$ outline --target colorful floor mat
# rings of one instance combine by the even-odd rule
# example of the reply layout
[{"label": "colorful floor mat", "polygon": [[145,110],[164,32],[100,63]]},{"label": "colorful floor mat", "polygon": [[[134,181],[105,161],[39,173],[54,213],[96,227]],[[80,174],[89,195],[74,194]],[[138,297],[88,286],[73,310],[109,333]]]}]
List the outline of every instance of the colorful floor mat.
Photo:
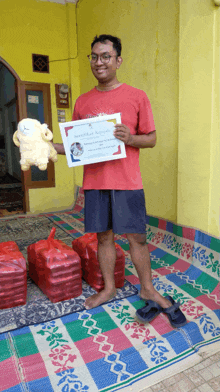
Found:
[{"label": "colorful floor mat", "polygon": [[[92,310],[82,310],[51,321],[21,328],[0,335],[0,391],[17,392],[25,391],[72,392],[140,391],[195,364],[201,360],[199,351],[220,351],[220,280],[219,276],[220,266],[219,260],[220,240],[196,230],[178,226],[160,219],[148,217],[147,226],[147,235],[152,264],[153,283],[155,287],[163,296],[170,295],[181,302],[181,308],[187,318],[188,324],[178,330],[172,328],[166,315],[161,314],[149,324],[140,323],[135,316],[136,310],[144,305],[144,301],[135,295],[100,306]],[[80,194],[78,204],[72,212],[48,214],[51,222],[56,222],[57,226],[73,237],[81,233],[83,214],[83,195]],[[116,236],[116,241],[124,248],[126,255],[126,279],[139,290],[140,286],[136,271],[131,263],[127,241],[124,236]]]},{"label": "colorful floor mat", "polygon": [[[84,304],[86,298],[97,292],[83,280],[83,293],[78,297],[56,303],[52,303],[47,297],[36,285],[28,275],[28,265],[27,267],[27,302],[25,305],[7,309],[0,310],[0,333],[26,326],[49,321],[59,317],[85,309]],[[50,213],[50,219],[46,216],[23,217],[19,218],[0,220],[0,236],[1,242],[8,241],[15,241],[27,261],[27,247],[31,244],[48,237],[52,227],[56,226],[56,233],[55,238],[61,240],[72,248],[72,240],[84,234],[84,229],[83,216],[81,212],[79,220],[75,217],[71,227],[75,230],[65,230],[61,223],[60,228],[56,222],[57,216]],[[125,279],[125,285],[121,288],[117,289],[117,294],[111,301],[122,299],[132,295],[137,294],[138,290],[134,285]],[[62,215],[67,217],[67,222],[73,214],[75,216],[79,205],[77,202],[76,211],[74,210],[70,213],[63,213]],[[78,229],[80,225],[80,232]]]}]

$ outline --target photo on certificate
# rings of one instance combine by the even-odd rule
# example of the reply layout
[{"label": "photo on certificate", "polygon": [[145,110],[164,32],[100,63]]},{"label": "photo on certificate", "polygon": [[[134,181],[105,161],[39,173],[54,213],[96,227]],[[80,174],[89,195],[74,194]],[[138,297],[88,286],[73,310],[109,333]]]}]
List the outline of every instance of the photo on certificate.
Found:
[{"label": "photo on certificate", "polygon": [[59,125],[62,137],[68,164],[69,167],[77,166],[107,161],[124,158],[126,158],[125,143],[118,139],[113,135],[114,129],[114,125],[121,122],[121,117],[120,113],[115,113],[117,114],[105,115],[87,119],[61,123]]}]

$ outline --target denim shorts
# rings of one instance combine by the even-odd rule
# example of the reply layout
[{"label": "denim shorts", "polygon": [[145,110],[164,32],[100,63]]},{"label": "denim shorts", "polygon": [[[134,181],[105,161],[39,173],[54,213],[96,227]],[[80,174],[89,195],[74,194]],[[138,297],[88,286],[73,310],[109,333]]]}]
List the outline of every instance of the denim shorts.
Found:
[{"label": "denim shorts", "polygon": [[140,233],[142,234],[146,232],[146,217],[145,198],[143,189],[138,190],[84,190],[85,200],[85,232],[95,233],[104,232],[110,230],[117,234],[136,233]]}]

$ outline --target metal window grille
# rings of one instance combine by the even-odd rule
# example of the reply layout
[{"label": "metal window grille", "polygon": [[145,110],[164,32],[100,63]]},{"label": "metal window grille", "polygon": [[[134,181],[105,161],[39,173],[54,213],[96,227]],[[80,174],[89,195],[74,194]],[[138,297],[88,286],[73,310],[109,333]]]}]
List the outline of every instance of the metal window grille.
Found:
[{"label": "metal window grille", "polygon": [[49,73],[49,56],[36,54],[32,54],[33,72],[48,73]]}]

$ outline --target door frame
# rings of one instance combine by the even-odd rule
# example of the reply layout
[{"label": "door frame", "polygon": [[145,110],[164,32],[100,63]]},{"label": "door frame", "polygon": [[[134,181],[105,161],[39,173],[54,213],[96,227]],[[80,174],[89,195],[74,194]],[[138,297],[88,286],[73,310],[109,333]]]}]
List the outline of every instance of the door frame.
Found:
[{"label": "door frame", "polygon": [[16,80],[21,80],[19,76],[11,66],[0,56],[0,63],[2,63],[9,71],[14,77]]},{"label": "door frame", "polygon": [[[52,123],[51,104],[50,87],[50,83],[46,83],[28,82],[22,81],[21,79],[14,69],[0,56],[0,65],[1,63],[5,66],[15,79],[15,97],[17,105],[17,123],[23,119],[23,118],[27,118],[26,95],[26,86],[28,90],[29,89],[41,90],[46,98],[45,105],[44,119],[48,126],[52,132]],[[48,171],[48,181],[31,181],[31,171],[30,169],[26,172],[21,171],[22,188],[24,192],[23,207],[24,213],[28,212],[30,211],[29,194],[29,189],[45,188],[51,187],[55,187],[55,173],[54,164],[50,159],[47,167]]]},{"label": "door frame", "polygon": [[[16,79],[15,83],[17,102],[17,116],[18,122],[27,117],[26,92],[28,90],[43,91],[44,107],[44,120],[48,127],[52,131],[52,121],[51,106],[50,87],[50,83],[42,83],[17,80]],[[33,181],[31,178],[31,169],[22,173],[23,180],[24,202],[24,212],[30,212],[29,195],[29,189],[48,188],[55,187],[55,172],[54,163],[50,159],[47,166],[48,180],[44,181]]]}]

